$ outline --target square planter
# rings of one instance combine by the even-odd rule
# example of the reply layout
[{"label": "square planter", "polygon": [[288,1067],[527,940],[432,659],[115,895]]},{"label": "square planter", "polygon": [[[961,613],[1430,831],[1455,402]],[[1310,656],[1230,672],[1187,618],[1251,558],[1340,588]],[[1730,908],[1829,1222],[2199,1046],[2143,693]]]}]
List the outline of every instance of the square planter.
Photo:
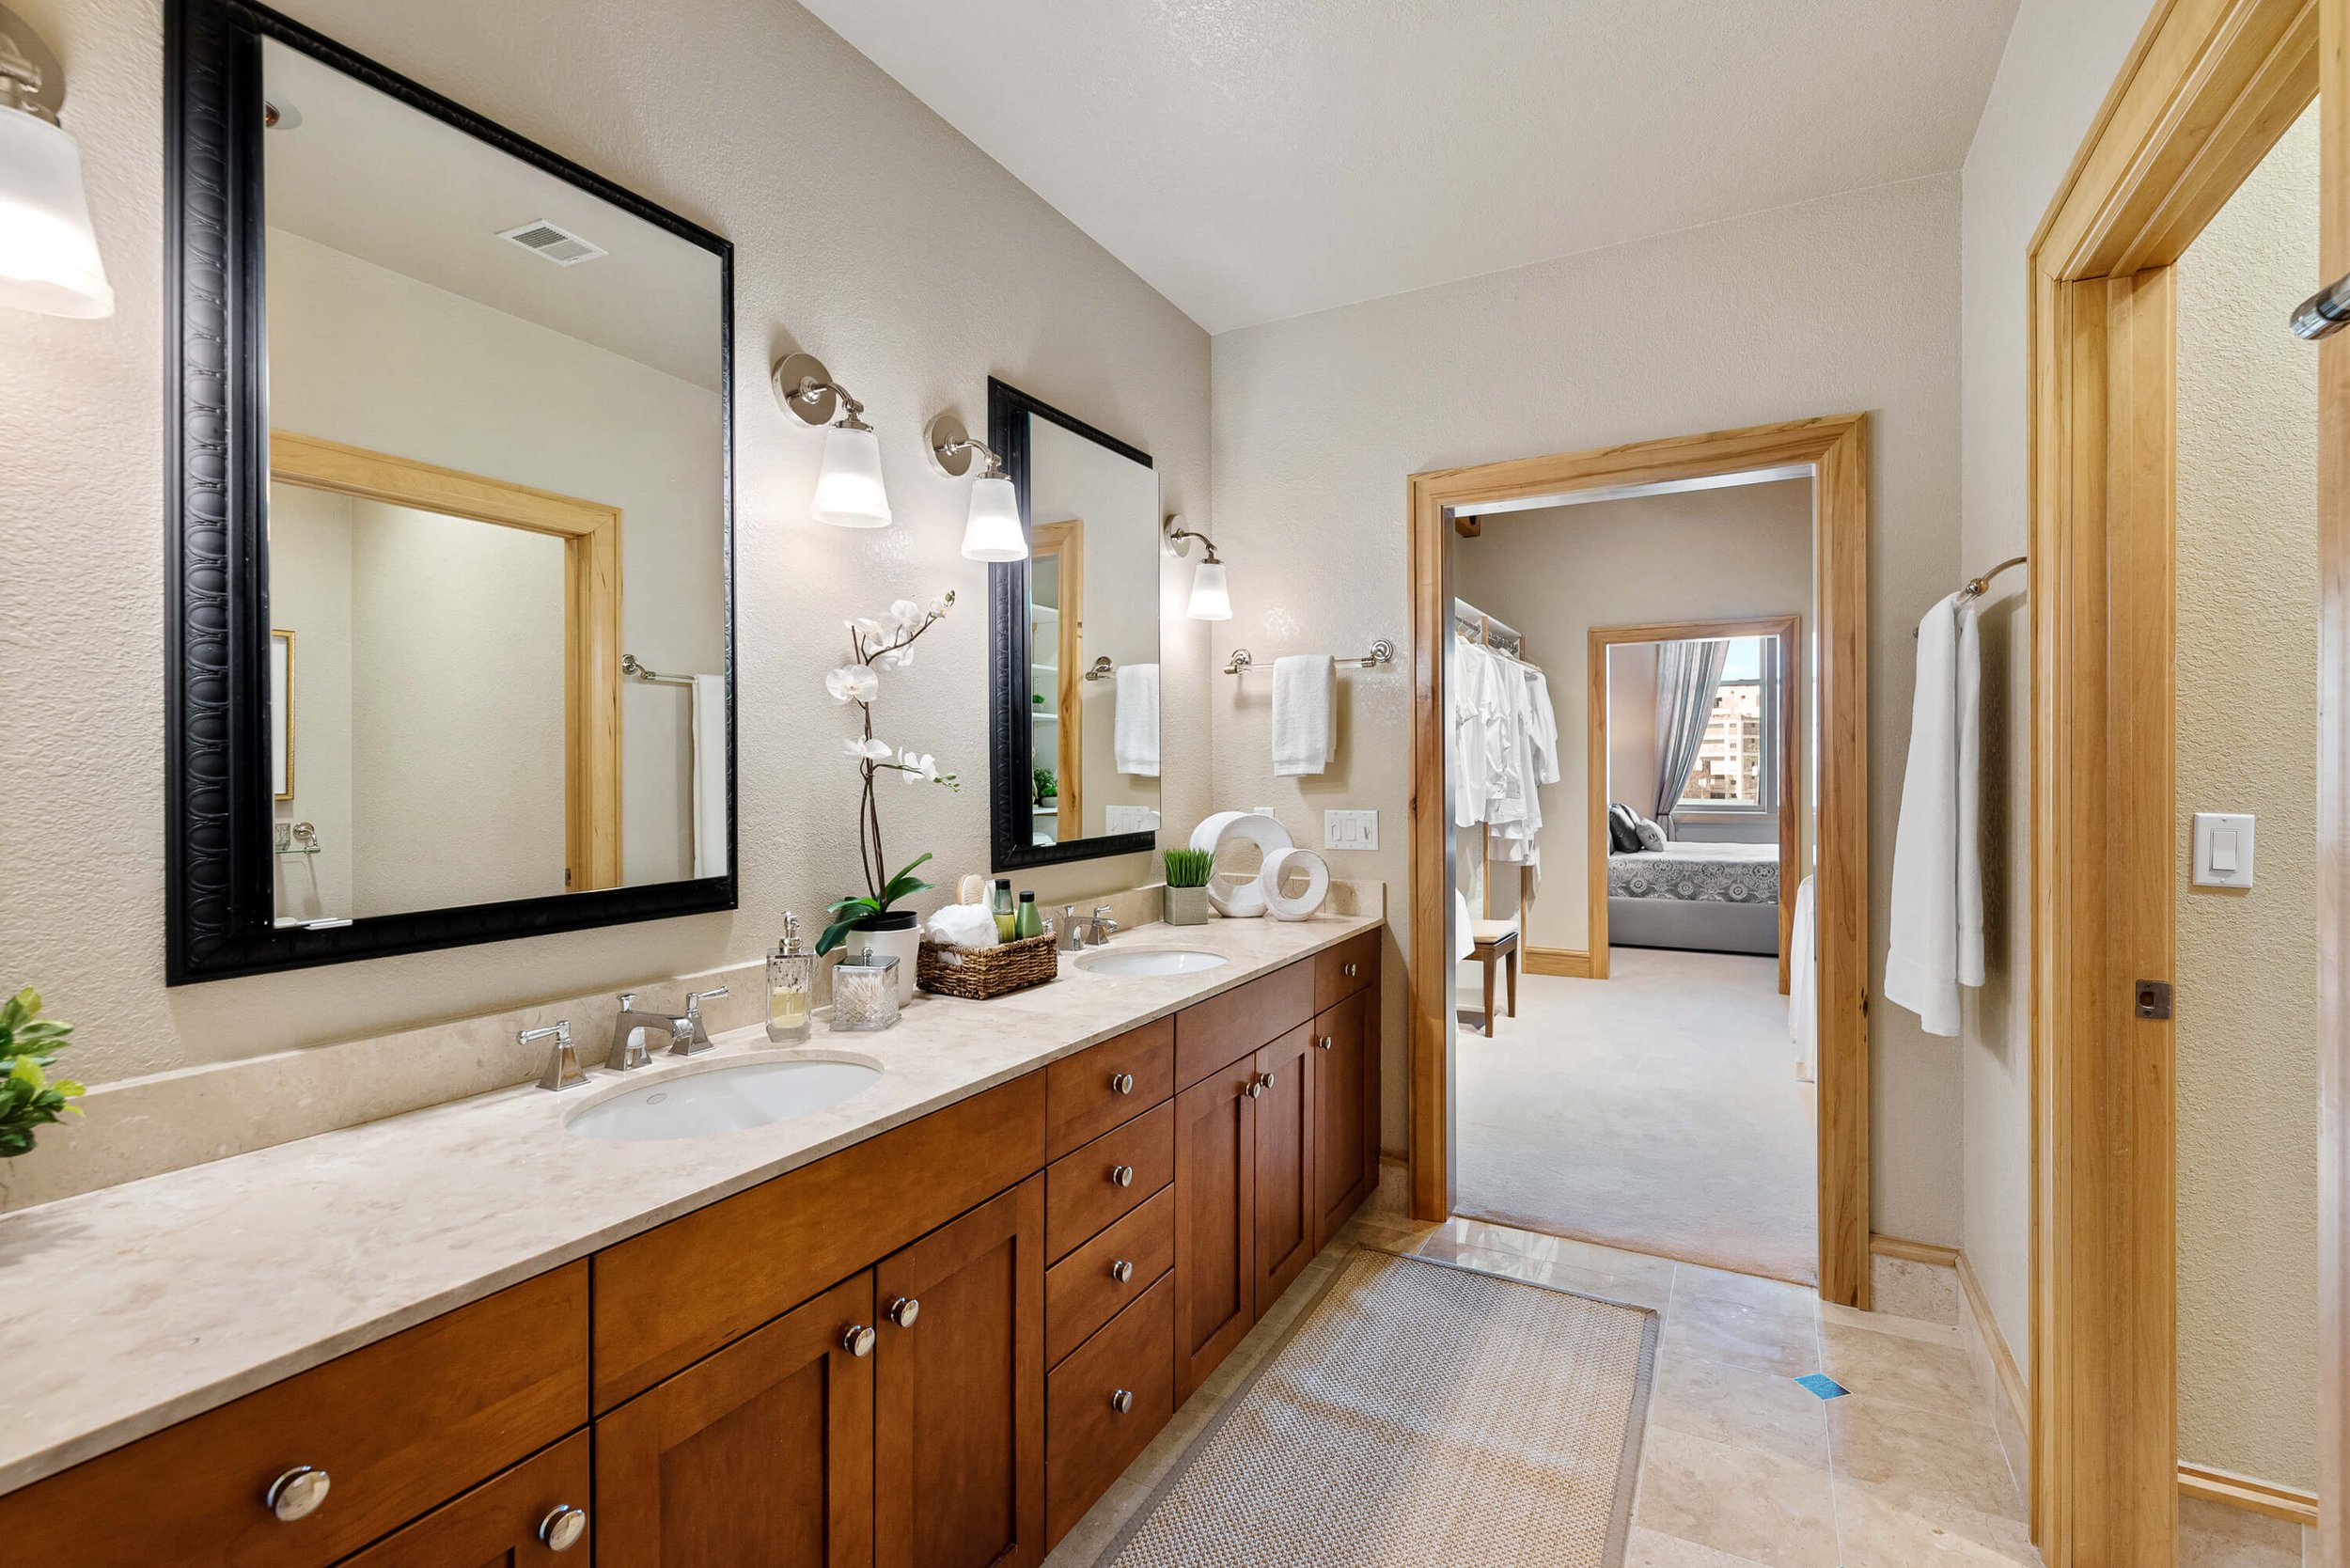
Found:
[{"label": "square planter", "polygon": [[1202,886],[1181,887],[1169,886],[1164,888],[1164,909],[1166,923],[1180,926],[1205,924],[1211,913],[1206,888]]}]

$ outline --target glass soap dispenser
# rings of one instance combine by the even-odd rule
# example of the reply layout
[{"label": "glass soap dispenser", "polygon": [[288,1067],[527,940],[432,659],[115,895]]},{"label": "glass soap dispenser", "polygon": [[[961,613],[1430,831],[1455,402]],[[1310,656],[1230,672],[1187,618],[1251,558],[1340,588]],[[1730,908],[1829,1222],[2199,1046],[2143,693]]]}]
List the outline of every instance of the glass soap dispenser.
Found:
[{"label": "glass soap dispenser", "polygon": [[767,1039],[776,1043],[805,1042],[811,1038],[813,976],[816,958],[802,949],[796,915],[786,912],[784,935],[767,960]]}]

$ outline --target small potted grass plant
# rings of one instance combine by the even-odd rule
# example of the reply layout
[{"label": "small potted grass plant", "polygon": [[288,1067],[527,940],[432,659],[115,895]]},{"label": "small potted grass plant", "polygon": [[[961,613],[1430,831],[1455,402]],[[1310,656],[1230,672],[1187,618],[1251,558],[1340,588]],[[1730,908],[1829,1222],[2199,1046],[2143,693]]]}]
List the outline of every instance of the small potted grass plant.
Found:
[{"label": "small potted grass plant", "polygon": [[1171,925],[1195,925],[1206,923],[1210,917],[1207,887],[1214,867],[1214,851],[1180,847],[1164,851],[1166,876],[1164,906],[1166,922]]}]

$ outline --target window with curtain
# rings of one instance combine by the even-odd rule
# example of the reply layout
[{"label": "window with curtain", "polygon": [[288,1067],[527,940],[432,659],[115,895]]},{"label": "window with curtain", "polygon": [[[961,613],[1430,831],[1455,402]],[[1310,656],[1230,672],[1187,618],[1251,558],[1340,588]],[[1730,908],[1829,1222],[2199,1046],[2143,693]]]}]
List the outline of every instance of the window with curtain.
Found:
[{"label": "window with curtain", "polygon": [[1776,810],[1777,707],[1778,637],[1750,636],[1728,639],[1729,650],[1703,739],[1679,806],[1693,813],[1762,813]]}]

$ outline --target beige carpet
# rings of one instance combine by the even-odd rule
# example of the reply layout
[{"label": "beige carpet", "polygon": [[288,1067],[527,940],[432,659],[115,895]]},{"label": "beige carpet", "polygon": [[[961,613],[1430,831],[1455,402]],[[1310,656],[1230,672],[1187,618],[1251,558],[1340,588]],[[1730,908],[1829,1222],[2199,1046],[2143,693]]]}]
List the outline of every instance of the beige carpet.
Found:
[{"label": "beige carpet", "polygon": [[1346,1262],[1101,1556],[1100,1568],[1614,1568],[1622,1563],[1657,1337],[1656,1314],[1426,1260],[1362,1249]]},{"label": "beige carpet", "polygon": [[1457,1210],[1514,1226],[1806,1284],[1816,1283],[1817,1208],[1812,1088],[1795,1079],[1774,959],[1617,948],[1606,981],[1522,976],[1517,1018],[1501,1017],[1496,1039],[1487,1040],[1465,1020],[1456,1036]]}]

